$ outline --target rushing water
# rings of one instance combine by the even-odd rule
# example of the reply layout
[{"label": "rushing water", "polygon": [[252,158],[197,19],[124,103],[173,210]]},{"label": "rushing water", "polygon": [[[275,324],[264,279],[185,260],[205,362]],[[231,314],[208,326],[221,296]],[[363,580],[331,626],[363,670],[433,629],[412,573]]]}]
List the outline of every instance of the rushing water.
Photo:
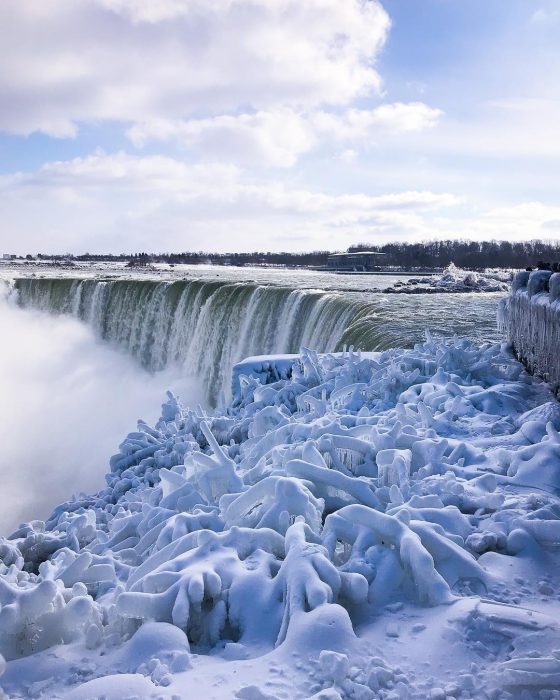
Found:
[{"label": "rushing water", "polygon": [[[396,346],[410,346],[422,337],[426,328],[445,335],[459,334],[472,336],[480,340],[496,339],[495,309],[500,295],[386,296],[372,285],[372,279],[327,277],[334,289],[305,288],[305,275],[290,281],[290,286],[280,286],[277,281],[288,281],[292,273],[282,276],[276,271],[268,276],[261,270],[254,274],[259,283],[239,281],[233,271],[221,272],[226,279],[217,279],[217,273],[201,275],[199,279],[150,279],[118,275],[102,278],[39,277],[17,279],[18,304],[52,313],[70,314],[89,324],[99,337],[124,350],[154,372],[172,365],[180,365],[186,374],[198,377],[207,389],[209,402],[214,404],[228,395],[232,364],[245,357],[260,354],[297,352],[301,347],[310,347],[320,352],[340,350],[345,344],[370,351]],[[391,282],[377,279],[385,286]]]}]

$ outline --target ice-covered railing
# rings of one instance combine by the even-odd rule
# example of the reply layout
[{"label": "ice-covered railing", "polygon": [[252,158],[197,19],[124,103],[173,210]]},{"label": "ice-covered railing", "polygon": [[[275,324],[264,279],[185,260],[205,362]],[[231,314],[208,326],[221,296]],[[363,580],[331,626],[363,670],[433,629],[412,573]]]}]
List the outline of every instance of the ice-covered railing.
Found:
[{"label": "ice-covered railing", "polygon": [[517,355],[526,365],[530,371],[546,380],[557,391],[560,387],[560,274],[545,270],[525,271],[517,273],[513,281],[511,294],[501,302],[499,309],[499,324],[512,344]]}]

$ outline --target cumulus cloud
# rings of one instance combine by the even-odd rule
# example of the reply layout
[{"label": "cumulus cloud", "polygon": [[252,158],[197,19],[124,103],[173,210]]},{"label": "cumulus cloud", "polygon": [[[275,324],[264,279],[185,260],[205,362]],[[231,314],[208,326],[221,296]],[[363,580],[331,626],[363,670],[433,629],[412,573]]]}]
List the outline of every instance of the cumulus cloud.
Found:
[{"label": "cumulus cloud", "polygon": [[[3,69],[0,74],[0,130],[21,136],[40,131],[52,137],[76,137],[84,124],[95,128],[107,122],[119,122],[137,148],[154,141],[178,144],[194,158],[207,162],[232,162],[250,166],[284,168],[295,166],[301,156],[322,147],[337,151],[362,150],[382,136],[429,129],[437,123],[443,112],[420,102],[363,105],[381,97],[381,79],[375,64],[389,32],[390,19],[378,0],[191,0],[29,0],[6,0],[0,4],[0,51]],[[352,107],[361,98],[361,108]]]},{"label": "cumulus cloud", "polygon": [[75,135],[78,123],[102,120],[133,122],[155,119],[185,119],[201,113],[218,115],[249,107],[254,110],[285,108],[308,109],[323,105],[345,104],[357,97],[380,90],[380,78],[374,64],[389,30],[389,18],[377,0],[214,0],[28,0],[4,0],[0,5],[0,38],[2,69],[0,76],[0,129],[22,135],[38,130],[57,137]]},{"label": "cumulus cloud", "polygon": [[313,118],[318,130],[327,134],[331,134],[340,140],[352,140],[373,135],[376,131],[397,133],[422,131],[434,127],[444,113],[439,109],[433,108],[421,102],[405,103],[384,104],[372,110],[351,109],[339,115],[331,113],[319,112]]},{"label": "cumulus cloud", "polygon": [[142,147],[149,141],[176,141],[186,148],[198,154],[203,154],[206,160],[223,160],[253,165],[261,165],[277,167],[292,167],[299,157],[313,148],[317,142],[317,138],[308,119],[291,110],[285,109],[274,111],[260,111],[252,114],[228,115],[192,120],[154,120],[133,126],[128,132],[131,141],[138,147]]},{"label": "cumulus cloud", "polygon": [[292,167],[300,156],[318,146],[326,143],[335,145],[360,141],[364,144],[384,135],[420,131],[434,127],[443,113],[422,103],[405,103],[385,104],[373,109],[350,109],[340,112],[328,112],[321,110],[309,113],[299,113],[291,109],[227,115],[191,120],[167,120],[159,119],[136,124],[128,130],[128,136],[136,146],[142,147],[149,141],[176,141],[197,154],[203,154],[208,160],[226,160],[247,164],[280,167]]}]

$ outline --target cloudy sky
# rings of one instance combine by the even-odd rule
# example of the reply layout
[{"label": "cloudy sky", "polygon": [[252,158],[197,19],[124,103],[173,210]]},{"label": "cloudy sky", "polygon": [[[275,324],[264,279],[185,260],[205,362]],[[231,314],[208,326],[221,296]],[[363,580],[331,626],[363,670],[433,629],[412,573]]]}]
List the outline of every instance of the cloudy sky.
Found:
[{"label": "cloudy sky", "polygon": [[352,243],[453,237],[522,239],[560,237],[560,2],[554,0],[121,0],[4,0],[0,1],[0,253],[201,250],[214,251],[344,249]]}]

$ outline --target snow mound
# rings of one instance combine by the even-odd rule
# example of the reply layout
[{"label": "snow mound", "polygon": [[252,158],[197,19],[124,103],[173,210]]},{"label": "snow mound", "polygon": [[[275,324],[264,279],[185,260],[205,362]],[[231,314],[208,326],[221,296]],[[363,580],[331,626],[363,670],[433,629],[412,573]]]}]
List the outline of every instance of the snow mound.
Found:
[{"label": "snow mound", "polygon": [[[445,343],[429,337],[411,350],[392,350],[366,357],[352,351],[322,357],[307,349],[278,371],[236,373],[236,394],[230,406],[212,413],[186,408],[170,392],[155,427],[140,421],[112,459],[106,488],[94,495],[76,497],[58,507],[46,522],[32,521],[0,541],[0,653],[9,662],[4,684],[11,693],[18,692],[17,668],[27,656],[62,645],[113,660],[101,670],[67,680],[71,697],[89,697],[88,693],[147,695],[172,685],[176,674],[189,673],[193,654],[240,660],[304,642],[325,669],[315,697],[420,697],[380,659],[376,671],[350,670],[340,651],[352,646],[371,620],[406,606],[413,610],[450,610],[473,644],[491,644],[476,637],[484,615],[503,620],[511,639],[524,633],[504,590],[512,585],[508,562],[539,562],[560,543],[560,441],[556,403],[544,383],[530,377],[504,346],[476,346],[464,338]],[[535,673],[556,681],[559,662],[547,652],[540,661],[511,646],[500,672],[508,684],[538,685]],[[250,684],[236,697],[268,697]],[[400,637],[399,624],[387,625],[389,639]],[[534,629],[557,629],[545,621]],[[398,684],[403,694],[389,695]]]}]

